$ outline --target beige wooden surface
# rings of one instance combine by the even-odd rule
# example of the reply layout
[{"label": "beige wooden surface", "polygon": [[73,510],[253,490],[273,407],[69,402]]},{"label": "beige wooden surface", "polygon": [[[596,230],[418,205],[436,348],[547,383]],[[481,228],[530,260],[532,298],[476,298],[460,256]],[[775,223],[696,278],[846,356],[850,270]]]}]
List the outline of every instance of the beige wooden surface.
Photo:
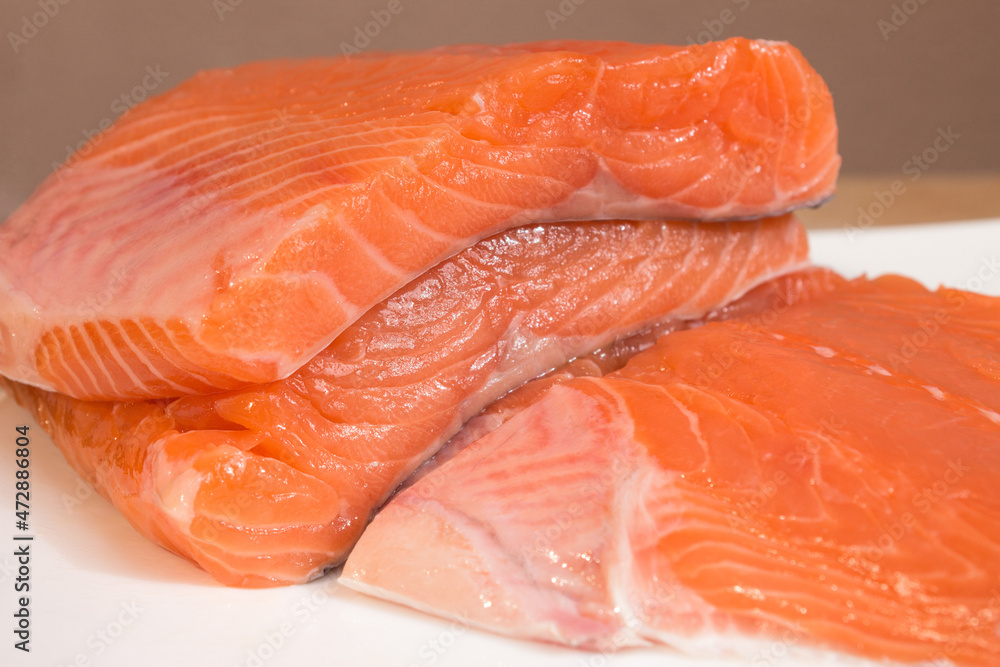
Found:
[{"label": "beige wooden surface", "polygon": [[902,173],[842,176],[838,182],[837,192],[833,199],[819,208],[799,212],[805,226],[813,229],[858,226],[862,227],[939,222],[987,218],[1000,218],[1000,172],[938,175],[926,174],[914,180]]}]

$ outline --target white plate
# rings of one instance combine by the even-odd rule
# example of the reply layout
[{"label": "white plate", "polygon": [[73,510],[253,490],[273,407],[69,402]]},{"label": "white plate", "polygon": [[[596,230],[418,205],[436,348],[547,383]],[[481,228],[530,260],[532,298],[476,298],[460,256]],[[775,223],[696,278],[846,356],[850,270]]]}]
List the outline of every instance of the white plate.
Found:
[{"label": "white plate", "polygon": [[[8,398],[0,399],[0,507],[6,508],[0,519],[0,634],[3,638],[0,663],[7,665],[181,666],[260,667],[278,665],[535,666],[665,665],[712,667],[759,664],[776,665],[813,664],[785,654],[793,648],[777,642],[762,647],[768,654],[753,653],[731,661],[678,658],[661,650],[635,650],[608,656],[506,639],[461,627],[342,589],[332,576],[305,586],[263,590],[240,590],[221,587],[198,569],[137,535],[109,503],[90,491],[64,461],[45,434]],[[812,234],[814,260],[850,275],[896,272],[911,276],[934,288],[939,283],[1000,296],[1000,219],[927,226],[861,230],[828,230]],[[13,648],[12,618],[17,600],[14,525],[15,426],[29,424],[31,440],[30,590],[31,652],[27,655]],[[856,665],[860,662],[847,659],[836,663]]]}]

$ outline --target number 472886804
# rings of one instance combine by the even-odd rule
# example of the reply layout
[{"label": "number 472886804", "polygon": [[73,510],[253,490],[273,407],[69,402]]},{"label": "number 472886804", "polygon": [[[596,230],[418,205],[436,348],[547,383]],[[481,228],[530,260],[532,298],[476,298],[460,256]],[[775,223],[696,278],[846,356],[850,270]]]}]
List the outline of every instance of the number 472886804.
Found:
[{"label": "number 472886804", "polygon": [[28,530],[29,504],[30,497],[29,468],[30,463],[29,454],[30,441],[28,437],[28,425],[15,427],[18,434],[16,441],[16,461],[17,469],[15,474],[16,478],[16,494],[15,501],[16,527],[20,530],[24,531]]}]

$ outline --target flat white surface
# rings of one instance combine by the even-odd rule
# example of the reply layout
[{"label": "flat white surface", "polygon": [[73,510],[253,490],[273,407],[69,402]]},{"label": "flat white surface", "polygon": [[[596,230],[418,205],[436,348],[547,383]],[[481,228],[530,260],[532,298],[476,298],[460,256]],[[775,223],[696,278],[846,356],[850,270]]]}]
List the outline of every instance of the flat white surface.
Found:
[{"label": "flat white surface", "polygon": [[[829,655],[830,661],[795,655],[799,647],[779,641],[763,644],[735,659],[686,658],[662,649],[625,651],[609,656],[507,639],[471,630],[339,588],[334,575],[305,586],[260,590],[222,588],[200,570],[138,536],[110,504],[90,491],[69,467],[47,437],[8,396],[0,400],[0,632],[0,665],[182,666],[259,667],[279,665],[438,666],[451,667],[653,665],[716,667],[761,665],[789,667],[820,664],[861,665],[860,661]],[[931,288],[943,284],[1000,296],[1000,219],[913,227],[826,230],[812,234],[814,260],[851,276],[895,272],[919,279]],[[12,617],[18,596],[14,589],[16,575],[14,511],[15,425],[29,424],[31,440],[31,592],[31,654],[13,649]]]}]

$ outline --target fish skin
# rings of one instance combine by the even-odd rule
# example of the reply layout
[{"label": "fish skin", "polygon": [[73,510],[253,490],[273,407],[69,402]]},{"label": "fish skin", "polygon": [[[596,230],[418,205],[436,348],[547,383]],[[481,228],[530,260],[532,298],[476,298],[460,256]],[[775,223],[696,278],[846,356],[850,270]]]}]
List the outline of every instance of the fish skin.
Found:
[{"label": "fish skin", "polygon": [[723,42],[676,47],[599,42],[549,42],[532,45],[451,47],[425,52],[259,63],[206,72],[137,106],[50,177],[0,228],[0,373],[14,380],[86,400],[162,398],[229,390],[288,377],[366,311],[435,264],[489,235],[525,223],[593,219],[730,219],[769,216],[821,202],[831,194],[840,161],[832,102],[825,84],[793,47],[783,43],[734,38]]},{"label": "fish skin", "polygon": [[660,643],[703,655],[708,644],[735,650],[742,638],[791,637],[792,645],[905,663],[948,659],[957,665],[994,666],[1000,657],[1000,473],[1000,299],[945,288],[932,292],[898,275],[851,281],[814,271],[819,289],[797,304],[731,311],[727,320],[668,334],[615,372],[561,380],[508,410],[503,423],[393,498],[380,512],[349,557],[340,580],[345,586],[503,634],[602,650]]},{"label": "fish skin", "polygon": [[800,223],[790,214],[781,218],[728,223],[648,222],[557,223],[520,227],[484,240],[431,270],[360,318],[320,354],[285,380],[216,394],[144,401],[87,402],[1,379],[51,436],[76,471],[114,504],[141,534],[198,564],[223,583],[236,586],[269,586],[306,581],[341,563],[373,512],[405,477],[430,456],[474,414],[509,390],[578,356],[664,321],[696,319],[775,275],[798,269],[807,263],[807,237]]}]

